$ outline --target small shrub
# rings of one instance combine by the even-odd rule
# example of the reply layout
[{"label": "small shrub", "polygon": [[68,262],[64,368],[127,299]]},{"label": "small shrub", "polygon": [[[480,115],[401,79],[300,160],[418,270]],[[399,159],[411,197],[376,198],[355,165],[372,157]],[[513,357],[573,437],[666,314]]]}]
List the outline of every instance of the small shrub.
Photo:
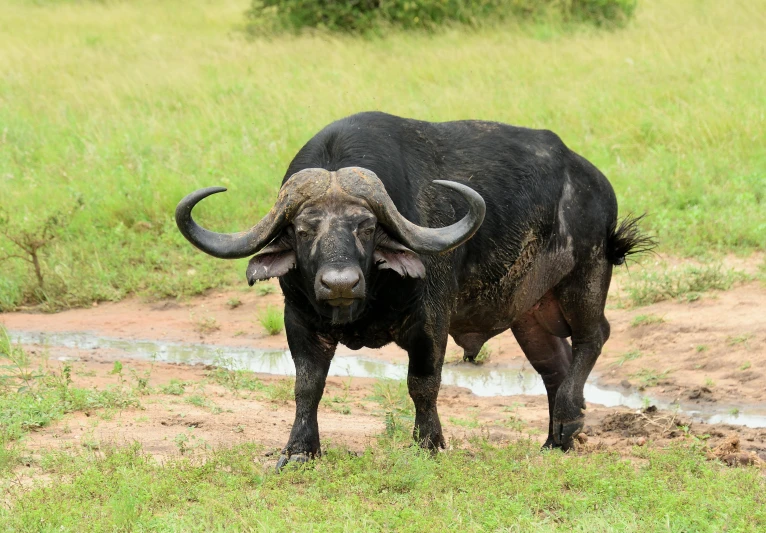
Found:
[{"label": "small shrub", "polygon": [[388,0],[359,0],[352,2],[339,2],[332,0],[252,0],[247,16],[251,33],[285,30],[294,31],[309,28],[337,32],[364,33],[391,27],[431,30],[446,24],[477,26],[493,21],[500,21],[511,18],[533,20],[559,20],[563,22],[585,22],[600,26],[622,26],[631,18],[637,5],[637,0]]},{"label": "small shrub", "polygon": [[259,314],[258,317],[259,321],[269,335],[277,335],[281,333],[284,327],[284,316],[282,310],[274,306],[269,306]]},{"label": "small shrub", "polygon": [[[45,297],[45,281],[41,251],[57,238],[73,216],[74,208],[67,210],[56,211],[45,215],[32,218],[34,222],[30,223],[23,221],[22,217],[13,217],[6,211],[0,208],[0,234],[13,245],[14,251],[0,255],[0,262],[11,259],[17,259],[27,262],[33,269],[37,283],[35,299],[42,301]],[[78,206],[82,205],[81,200],[78,199]]]}]

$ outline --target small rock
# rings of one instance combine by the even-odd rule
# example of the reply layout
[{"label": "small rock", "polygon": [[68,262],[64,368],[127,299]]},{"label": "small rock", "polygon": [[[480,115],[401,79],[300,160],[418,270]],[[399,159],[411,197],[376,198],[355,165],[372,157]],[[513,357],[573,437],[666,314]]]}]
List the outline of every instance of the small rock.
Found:
[{"label": "small rock", "polygon": [[638,446],[643,446],[646,444],[647,440],[645,437],[639,437],[638,439],[637,437],[635,444]]},{"label": "small rock", "polygon": [[588,441],[588,436],[584,433],[580,432],[575,438],[580,444],[586,444]]},{"label": "small rock", "polygon": [[632,386],[632,384],[627,380],[622,380],[620,383],[621,386],[627,389],[631,388]]}]

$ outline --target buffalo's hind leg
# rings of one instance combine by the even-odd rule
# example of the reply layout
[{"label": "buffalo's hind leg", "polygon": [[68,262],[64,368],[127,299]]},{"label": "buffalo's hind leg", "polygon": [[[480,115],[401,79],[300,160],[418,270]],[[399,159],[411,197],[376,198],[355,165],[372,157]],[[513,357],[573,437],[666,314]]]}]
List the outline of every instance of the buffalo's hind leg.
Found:
[{"label": "buffalo's hind leg", "polygon": [[603,258],[596,257],[587,266],[577,269],[558,285],[554,291],[564,317],[572,331],[572,362],[567,371],[566,376],[559,386],[553,410],[552,423],[554,446],[566,449],[570,447],[573,439],[584,427],[584,385],[593,368],[610,333],[610,326],[604,314],[604,309],[613,267]]},{"label": "buffalo's hind leg", "polygon": [[[533,309],[526,313],[512,325],[512,331],[520,346],[533,367],[542,377],[547,393],[549,412],[549,433],[543,447],[548,448],[556,447],[553,432],[553,412],[558,390],[566,375],[572,361],[572,350],[567,340],[551,333],[545,323],[544,319],[538,319],[540,309]],[[547,305],[559,305],[554,301],[550,301]]]}]

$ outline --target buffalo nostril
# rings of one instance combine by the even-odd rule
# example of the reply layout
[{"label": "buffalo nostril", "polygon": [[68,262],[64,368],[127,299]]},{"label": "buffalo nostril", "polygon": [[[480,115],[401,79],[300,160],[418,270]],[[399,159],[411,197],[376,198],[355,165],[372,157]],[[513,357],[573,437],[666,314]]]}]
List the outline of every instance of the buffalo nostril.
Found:
[{"label": "buffalo nostril", "polygon": [[346,268],[338,270],[332,269],[321,273],[318,280],[318,285],[325,294],[325,298],[352,298],[359,297],[364,287],[361,272],[354,268]]}]

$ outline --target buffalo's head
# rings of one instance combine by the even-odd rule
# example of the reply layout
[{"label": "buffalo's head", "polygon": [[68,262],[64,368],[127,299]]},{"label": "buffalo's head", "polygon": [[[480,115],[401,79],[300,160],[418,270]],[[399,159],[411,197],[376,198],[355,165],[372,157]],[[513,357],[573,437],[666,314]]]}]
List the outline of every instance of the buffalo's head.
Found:
[{"label": "buffalo's head", "polygon": [[451,250],[468,240],[478,229],[484,219],[485,205],[481,197],[469,187],[451,181],[433,181],[462,193],[470,209],[463,219],[447,227],[427,228],[415,225],[400,214],[374,172],[358,167],[349,167],[333,172],[322,169],[305,169],[294,174],[282,186],[275,204],[267,215],[248,231],[234,234],[214,233],[199,226],[191,217],[192,208],[205,197],[227,189],[219,187],[201,189],[185,197],[176,208],[176,222],[182,234],[199,249],[218,258],[240,258],[253,255],[247,269],[247,282],[282,276],[292,269],[297,268],[305,285],[304,289],[319,313],[330,316],[335,323],[351,322],[363,308],[370,274],[373,268],[394,270],[401,276],[423,278],[426,270],[418,254],[434,254]]}]

